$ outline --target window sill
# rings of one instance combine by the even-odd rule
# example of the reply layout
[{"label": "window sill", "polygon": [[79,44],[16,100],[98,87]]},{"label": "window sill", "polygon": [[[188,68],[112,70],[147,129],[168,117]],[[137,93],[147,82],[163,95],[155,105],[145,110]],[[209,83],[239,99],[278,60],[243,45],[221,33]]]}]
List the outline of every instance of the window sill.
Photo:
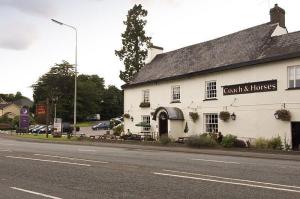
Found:
[{"label": "window sill", "polygon": [[212,98],[208,99],[204,99],[203,101],[214,101],[219,99],[216,98]]},{"label": "window sill", "polygon": [[300,90],[300,87],[295,87],[293,88],[288,88],[285,90]]},{"label": "window sill", "polygon": [[169,102],[172,104],[173,103],[182,103],[178,100],[174,101]]}]

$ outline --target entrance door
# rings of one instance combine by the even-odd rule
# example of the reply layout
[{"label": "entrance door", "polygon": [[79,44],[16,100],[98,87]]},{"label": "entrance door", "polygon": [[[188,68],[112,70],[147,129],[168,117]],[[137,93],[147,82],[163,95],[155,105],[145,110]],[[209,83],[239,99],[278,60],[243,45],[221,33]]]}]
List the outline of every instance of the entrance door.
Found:
[{"label": "entrance door", "polygon": [[165,112],[161,112],[159,116],[159,136],[166,135],[168,135],[168,118],[166,113]]},{"label": "entrance door", "polygon": [[299,146],[300,148],[300,122],[293,122],[291,123],[292,129],[292,146],[293,150],[300,150]]}]

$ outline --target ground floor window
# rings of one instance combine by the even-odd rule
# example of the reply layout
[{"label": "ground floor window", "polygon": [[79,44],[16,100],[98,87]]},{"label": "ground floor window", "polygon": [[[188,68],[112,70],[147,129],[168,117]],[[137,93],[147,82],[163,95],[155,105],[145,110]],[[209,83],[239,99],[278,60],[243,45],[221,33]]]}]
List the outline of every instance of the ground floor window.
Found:
[{"label": "ground floor window", "polygon": [[[145,115],[143,116],[142,117],[142,122],[150,125],[150,115]],[[144,132],[147,131],[145,132],[150,131],[150,127],[142,127]]]},{"label": "ground floor window", "polygon": [[218,114],[212,113],[208,113],[210,114],[204,114],[205,132],[211,133],[215,133],[218,132]]}]

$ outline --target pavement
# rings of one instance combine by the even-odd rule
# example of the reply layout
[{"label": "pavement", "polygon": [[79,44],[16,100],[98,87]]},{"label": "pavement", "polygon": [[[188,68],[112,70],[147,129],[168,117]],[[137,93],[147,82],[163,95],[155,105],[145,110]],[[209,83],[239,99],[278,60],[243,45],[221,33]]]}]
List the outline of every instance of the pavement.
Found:
[{"label": "pavement", "polygon": [[0,138],[0,198],[6,199],[15,198],[51,198],[55,199],[64,198],[105,198],[134,198],[138,199],[149,198],[185,198],[189,199],[196,198],[236,199],[261,198],[300,198],[300,161],[255,158],[180,152],[175,152],[135,148],[128,148],[58,144],[27,142]]}]

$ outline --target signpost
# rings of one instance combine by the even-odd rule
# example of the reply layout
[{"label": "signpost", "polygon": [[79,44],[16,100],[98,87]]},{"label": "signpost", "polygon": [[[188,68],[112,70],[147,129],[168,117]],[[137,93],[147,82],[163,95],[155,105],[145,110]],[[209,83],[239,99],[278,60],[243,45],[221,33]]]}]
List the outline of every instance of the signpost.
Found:
[{"label": "signpost", "polygon": [[55,118],[54,121],[53,128],[54,126],[53,132],[53,136],[56,137],[61,137],[62,135],[62,119],[60,118]]},{"label": "signpost", "polygon": [[22,133],[23,132],[25,131],[28,132],[29,126],[29,111],[27,107],[22,107],[24,108],[21,108],[20,112],[19,123],[19,127]]}]

